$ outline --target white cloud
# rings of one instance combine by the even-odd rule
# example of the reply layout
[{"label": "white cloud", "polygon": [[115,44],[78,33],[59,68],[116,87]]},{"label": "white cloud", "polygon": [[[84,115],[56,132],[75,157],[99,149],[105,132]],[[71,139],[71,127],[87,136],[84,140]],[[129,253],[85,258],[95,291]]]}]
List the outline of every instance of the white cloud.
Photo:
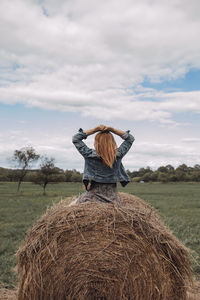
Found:
[{"label": "white cloud", "polygon": [[124,165],[131,170],[141,168],[139,167],[149,166],[154,169],[162,165],[166,165],[170,164],[176,167],[179,165],[184,163],[190,166],[192,166],[199,163],[199,149],[194,145],[188,144],[183,147],[183,146],[180,142],[164,144],[165,143],[155,144],[144,143],[139,144],[137,143],[131,152],[125,157],[124,161]]},{"label": "white cloud", "polygon": [[34,1],[19,0],[13,1],[2,0],[0,4],[0,37],[1,42],[0,63],[2,67],[3,76],[0,89],[0,101],[6,103],[24,103],[25,105],[65,111],[80,111],[85,116],[109,119],[115,118],[141,120],[154,120],[166,123],[173,122],[173,113],[187,111],[200,113],[200,91],[166,93],[155,90],[140,88],[144,78],[154,81],[174,79],[184,75],[191,67],[200,68],[200,40],[196,37],[200,36],[200,19],[198,14],[199,2],[194,0],[188,5],[188,1],[157,1],[143,0],[139,2],[127,0],[119,2],[114,0],[95,2],[88,0],[83,2],[79,0],[69,1]]},{"label": "white cloud", "polygon": [[[135,120],[145,120],[158,121],[162,123],[169,123],[176,124],[172,119],[173,113],[182,112],[187,112],[200,113],[200,91],[186,92],[173,92],[169,93],[159,92],[147,89],[147,92],[144,91],[140,94],[131,95],[123,90],[121,89],[112,89],[104,91],[91,91],[90,93],[79,90],[69,90],[62,88],[53,88],[54,83],[44,90],[45,85],[42,80],[37,83],[33,83],[27,86],[20,86],[17,84],[13,84],[12,88],[4,87],[0,87],[1,101],[5,103],[15,103],[20,102],[30,106],[63,111],[79,112],[84,116],[93,117],[106,120],[116,119]],[[150,101],[146,98],[155,99]]]},{"label": "white cloud", "polygon": [[196,137],[192,138],[186,138],[182,139],[182,143],[200,143],[200,138],[194,138]]}]

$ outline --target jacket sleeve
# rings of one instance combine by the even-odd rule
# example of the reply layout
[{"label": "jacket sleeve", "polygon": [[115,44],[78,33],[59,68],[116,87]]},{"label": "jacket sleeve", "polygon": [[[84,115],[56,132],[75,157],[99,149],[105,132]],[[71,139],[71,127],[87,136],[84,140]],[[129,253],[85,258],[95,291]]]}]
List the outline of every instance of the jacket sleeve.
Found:
[{"label": "jacket sleeve", "polygon": [[92,153],[92,149],[89,148],[82,140],[87,138],[87,136],[85,132],[80,128],[77,134],[75,134],[72,138],[72,142],[75,146],[81,155],[85,158]]},{"label": "jacket sleeve", "polygon": [[124,141],[120,146],[117,151],[117,157],[123,158],[129,150],[131,147],[135,139],[129,132],[129,129],[125,134],[121,136],[124,140]]}]

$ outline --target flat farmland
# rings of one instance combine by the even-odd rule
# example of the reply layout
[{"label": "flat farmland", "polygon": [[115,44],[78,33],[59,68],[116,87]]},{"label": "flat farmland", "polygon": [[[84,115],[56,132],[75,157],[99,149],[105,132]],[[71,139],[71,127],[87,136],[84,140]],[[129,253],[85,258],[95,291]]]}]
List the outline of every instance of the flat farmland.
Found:
[{"label": "flat farmland", "polygon": [[[71,183],[49,184],[47,187],[47,195],[43,196],[41,187],[30,183],[22,183],[20,194],[16,195],[17,183],[7,183],[1,182],[0,185],[0,276],[0,281],[1,287],[10,288],[14,288],[17,283],[17,275],[15,269],[17,262],[15,254],[25,236],[27,231],[34,223],[45,211],[48,207],[68,197],[76,196],[84,191],[82,183]],[[155,208],[165,224],[170,227],[175,236],[179,238],[187,247],[191,249],[191,260],[195,273],[200,277],[200,184],[194,183],[176,183],[170,184],[152,183],[130,183],[127,187],[123,188],[118,185],[118,190],[135,195],[146,201]],[[68,198],[69,203],[72,198]]]}]

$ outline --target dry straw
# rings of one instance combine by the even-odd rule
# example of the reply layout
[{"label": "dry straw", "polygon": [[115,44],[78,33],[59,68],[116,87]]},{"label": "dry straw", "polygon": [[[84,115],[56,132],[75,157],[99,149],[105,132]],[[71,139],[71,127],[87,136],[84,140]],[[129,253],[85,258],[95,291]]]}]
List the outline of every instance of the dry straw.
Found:
[{"label": "dry straw", "polygon": [[47,210],[46,214],[37,222],[29,232],[24,243],[18,252],[19,289],[18,300],[76,300],[87,299],[116,300],[120,299],[139,300],[187,300],[185,283],[191,281],[192,275],[187,250],[172,234],[163,224],[154,209],[138,198],[124,193],[119,193],[121,204],[119,205],[89,202],[81,204],[69,206],[63,201]]}]

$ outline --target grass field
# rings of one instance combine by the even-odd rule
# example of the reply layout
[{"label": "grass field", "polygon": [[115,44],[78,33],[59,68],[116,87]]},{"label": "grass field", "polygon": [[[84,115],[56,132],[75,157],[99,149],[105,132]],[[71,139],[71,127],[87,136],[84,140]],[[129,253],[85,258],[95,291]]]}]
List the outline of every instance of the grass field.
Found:
[{"label": "grass field", "polygon": [[[47,196],[42,196],[42,189],[38,186],[28,183],[22,183],[21,192],[18,196],[16,193],[17,183],[1,183],[0,185],[0,283],[2,287],[13,288],[17,282],[17,277],[14,268],[16,265],[16,260],[15,253],[24,238],[27,231],[38,218],[43,214],[47,207],[58,202],[62,199],[67,197],[76,195],[83,192],[82,184],[78,183],[68,183],[54,184],[47,186]],[[160,184],[145,184],[131,183],[125,188],[119,187],[119,191],[121,191],[133,194],[145,200],[157,209],[163,220],[171,229],[176,236],[188,247],[193,250],[192,255],[196,261],[193,261],[193,267],[197,275],[200,275],[200,207],[200,184],[192,183]]]}]

